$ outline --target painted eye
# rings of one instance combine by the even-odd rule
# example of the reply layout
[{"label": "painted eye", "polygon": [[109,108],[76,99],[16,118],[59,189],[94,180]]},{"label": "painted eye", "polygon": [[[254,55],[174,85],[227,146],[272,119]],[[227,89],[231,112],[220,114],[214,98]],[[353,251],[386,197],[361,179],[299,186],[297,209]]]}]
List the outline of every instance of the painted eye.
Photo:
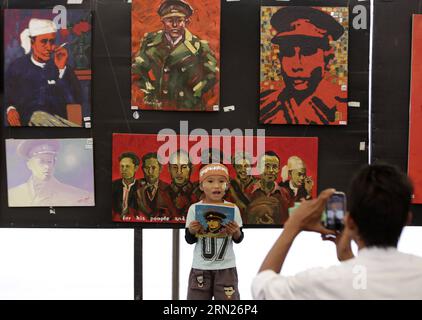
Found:
[{"label": "painted eye", "polygon": [[301,53],[303,56],[307,56],[314,55],[316,53],[318,48],[311,46],[306,46],[308,47],[304,47],[301,49]]},{"label": "painted eye", "polygon": [[283,47],[280,51],[282,52],[280,52],[282,57],[292,57],[296,54],[295,53],[294,47],[289,46],[285,46],[287,47]]}]

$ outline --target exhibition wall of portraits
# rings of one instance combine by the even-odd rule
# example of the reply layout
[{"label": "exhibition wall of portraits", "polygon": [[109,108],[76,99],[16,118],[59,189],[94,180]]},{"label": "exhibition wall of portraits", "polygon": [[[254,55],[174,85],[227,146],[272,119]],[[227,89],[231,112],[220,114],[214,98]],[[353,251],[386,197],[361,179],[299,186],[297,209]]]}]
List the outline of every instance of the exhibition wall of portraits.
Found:
[{"label": "exhibition wall of portraits", "polygon": [[84,120],[91,117],[91,14],[90,10],[72,9],[66,10],[66,19],[57,19],[57,15],[50,9],[5,9],[4,14],[4,91],[4,121],[6,126],[74,127],[84,127]]},{"label": "exhibition wall of portraits", "polygon": [[422,139],[421,135],[422,127],[422,95],[421,91],[422,85],[422,14],[417,15],[413,15],[412,48],[411,75],[410,111],[409,144],[408,173],[414,184],[415,191],[413,201],[415,203],[422,203]]},{"label": "exhibition wall of portraits", "polygon": [[170,1],[152,0],[148,1],[138,0],[132,0],[132,98],[131,105],[144,110],[203,111],[219,111],[220,24],[220,0],[198,0]]},{"label": "exhibition wall of portraits", "polygon": [[120,222],[161,223],[184,223],[190,205],[202,199],[202,193],[198,181],[199,168],[206,163],[224,163],[229,169],[231,180],[224,199],[236,204],[240,210],[244,224],[253,225],[281,225],[287,220],[290,208],[301,199],[310,199],[316,195],[317,181],[318,138],[236,136],[238,137],[206,136],[190,136],[174,135],[164,138],[158,135],[138,134],[113,134],[112,168],[112,211],[113,221]]},{"label": "exhibition wall of portraits", "polygon": [[95,206],[94,188],[93,140],[86,139],[6,139],[6,155],[8,198],[9,207],[59,207]]},{"label": "exhibition wall of portraits", "polygon": [[348,46],[348,20],[349,12],[347,7],[303,7],[261,6],[261,15],[260,104],[260,122],[264,124],[286,124],[347,125]]}]

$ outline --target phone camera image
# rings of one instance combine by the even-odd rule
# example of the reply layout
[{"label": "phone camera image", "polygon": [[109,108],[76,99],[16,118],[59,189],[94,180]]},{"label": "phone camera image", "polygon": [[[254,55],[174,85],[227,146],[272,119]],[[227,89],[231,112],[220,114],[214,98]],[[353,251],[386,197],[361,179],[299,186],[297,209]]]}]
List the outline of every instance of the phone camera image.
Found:
[{"label": "phone camera image", "polygon": [[344,226],[344,217],[346,209],[346,195],[342,192],[336,192],[328,199],[326,209],[326,214],[325,227],[328,229],[341,231]]}]

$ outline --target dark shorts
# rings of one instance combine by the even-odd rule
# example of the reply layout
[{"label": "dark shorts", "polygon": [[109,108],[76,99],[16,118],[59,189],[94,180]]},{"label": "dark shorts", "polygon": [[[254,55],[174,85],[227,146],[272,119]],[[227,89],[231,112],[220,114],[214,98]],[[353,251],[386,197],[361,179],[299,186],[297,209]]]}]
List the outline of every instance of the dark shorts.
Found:
[{"label": "dark shorts", "polygon": [[214,297],[215,300],[240,300],[240,297],[238,289],[238,277],[236,268],[231,268],[219,270],[207,270],[193,269],[192,267],[189,278],[187,300],[210,300]]}]

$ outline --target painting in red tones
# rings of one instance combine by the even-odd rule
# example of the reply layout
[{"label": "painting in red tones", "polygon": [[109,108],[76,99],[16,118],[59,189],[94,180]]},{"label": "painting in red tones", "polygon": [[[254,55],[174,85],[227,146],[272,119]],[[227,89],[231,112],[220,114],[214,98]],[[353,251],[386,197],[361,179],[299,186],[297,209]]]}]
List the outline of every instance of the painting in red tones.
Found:
[{"label": "painting in red tones", "polygon": [[269,124],[316,125],[347,125],[348,48],[348,7],[261,6],[261,43],[260,74],[260,123]]},{"label": "painting in red tones", "polygon": [[422,96],[421,92],[422,84],[422,15],[413,15],[413,28],[412,51],[411,86],[410,117],[409,140],[409,148],[408,173],[412,180],[413,181],[415,190],[413,202],[416,203],[422,203],[422,140],[421,136],[422,128]]},{"label": "painting in red tones", "polygon": [[316,196],[317,178],[318,138],[240,136],[166,135],[138,134],[113,134],[112,166],[112,220],[118,222],[157,223],[184,223],[190,205],[202,199],[202,193],[198,181],[199,170],[204,165],[210,163],[222,163],[228,167],[230,178],[230,183],[225,196],[226,200],[235,204],[239,207],[244,225],[269,225],[280,226],[287,220],[290,208],[302,199],[310,199]]}]

